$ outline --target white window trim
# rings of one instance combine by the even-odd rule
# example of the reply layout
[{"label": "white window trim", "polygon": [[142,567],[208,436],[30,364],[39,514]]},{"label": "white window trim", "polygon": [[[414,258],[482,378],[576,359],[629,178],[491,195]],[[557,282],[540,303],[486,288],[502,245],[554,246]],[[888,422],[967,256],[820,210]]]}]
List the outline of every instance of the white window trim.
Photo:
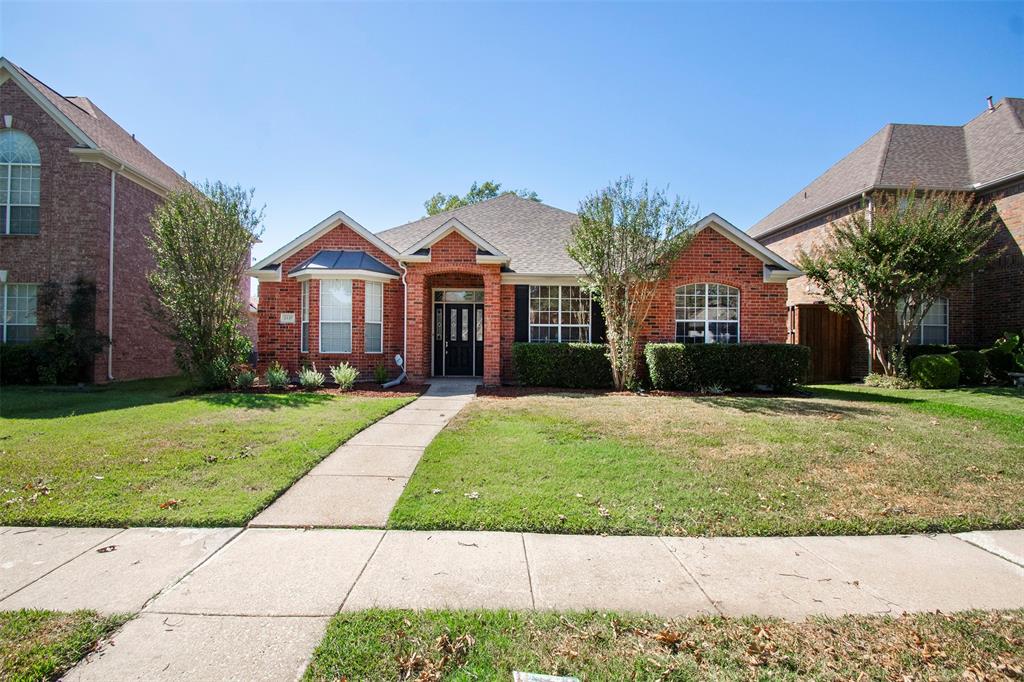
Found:
[{"label": "white window trim", "polygon": [[[562,328],[587,329],[587,341],[566,341],[576,343],[592,343],[593,335],[593,304],[591,294],[581,286],[575,285],[531,285],[529,290],[527,315],[532,315],[533,287],[545,286],[549,288],[558,288],[558,307],[557,316],[558,322],[554,324],[547,323],[541,324],[534,324],[528,320],[528,339],[530,343],[550,343],[551,341],[534,339],[534,328],[557,328],[557,343],[562,343]],[[575,286],[580,289],[581,296],[585,296],[588,304],[587,315],[587,324],[583,325],[575,324],[565,324],[561,323],[562,315],[562,289]]]},{"label": "white window trim", "polygon": [[[7,343],[8,331],[8,327],[32,327],[34,328],[38,326],[38,284],[23,282],[7,282],[0,285],[2,289],[2,297],[0,297],[0,343]],[[36,315],[37,319],[35,324],[22,324],[8,323],[7,318],[9,299],[9,288],[14,286],[30,286],[35,287],[36,293]]]},{"label": "white window trim", "polygon": [[[321,280],[320,285],[318,350],[321,355],[351,355],[353,346],[352,343],[353,338],[352,329],[352,279],[344,280]],[[323,291],[323,285],[325,281],[335,282],[339,281],[348,283],[349,291],[349,296],[348,319],[329,320],[325,320],[323,314],[323,304],[324,300]],[[323,326],[325,322],[332,324],[348,323],[349,339],[349,351],[325,351],[323,348]]]},{"label": "white window trim", "polygon": [[[6,186],[0,189],[4,203],[4,230],[2,234],[9,235],[13,234],[18,235],[29,235],[38,234],[39,230],[39,226],[37,221],[37,230],[33,233],[11,233],[11,210],[12,206],[21,207],[40,207],[40,202],[32,204],[13,204],[10,200],[12,170],[15,166],[33,168],[39,168],[41,173],[41,163],[9,163],[5,162],[0,165],[7,168],[7,179]],[[38,154],[38,146],[33,138],[24,131],[19,131],[26,135],[35,144]],[[4,309],[6,314],[6,306]],[[4,336],[6,339],[6,332]]]},{"label": "white window trim", "polygon": [[[305,353],[309,353],[309,280],[301,282],[300,287],[300,352]],[[303,336],[303,329],[306,331]]]},{"label": "white window trim", "polygon": [[[737,291],[737,301],[736,310],[737,318],[735,322],[737,331],[735,344],[741,343],[742,335],[741,315],[742,297],[741,288],[719,282],[691,282],[673,288],[673,303],[676,320],[675,324],[677,329],[679,323],[704,323],[704,344],[720,343],[713,340],[710,330],[710,323],[715,322],[731,323],[731,320],[708,320],[709,300],[709,285],[723,286]],[[677,317],[679,308],[675,300],[680,290],[690,286],[697,286],[702,284],[705,288],[704,299],[704,319],[683,319]],[[685,343],[685,341],[679,341],[676,328],[673,334],[677,343]]]},{"label": "white window trim", "polygon": [[[384,338],[383,334],[384,330],[383,318],[384,308],[384,286],[383,282],[368,281],[364,281],[364,353],[369,354],[382,354],[384,350]],[[379,350],[368,350],[366,346],[366,328],[372,325],[380,326],[380,332],[379,336],[380,344]],[[369,291],[372,286],[379,287],[380,292],[379,299],[379,321],[370,321],[370,300]]]}]

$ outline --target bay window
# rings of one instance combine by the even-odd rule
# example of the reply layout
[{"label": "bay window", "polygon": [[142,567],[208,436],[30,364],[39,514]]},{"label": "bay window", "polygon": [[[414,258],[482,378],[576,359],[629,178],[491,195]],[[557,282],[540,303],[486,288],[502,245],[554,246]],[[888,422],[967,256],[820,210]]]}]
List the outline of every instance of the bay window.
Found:
[{"label": "bay window", "polygon": [[529,289],[529,342],[589,342],[591,338],[591,298],[589,292],[579,286],[539,285],[531,285]]},{"label": "bay window", "polygon": [[300,343],[300,352],[308,352],[309,348],[309,280],[301,282]]},{"label": "bay window", "polygon": [[352,353],[352,280],[320,280],[320,353]]},{"label": "bay window", "polygon": [[740,295],[739,289],[727,285],[712,283],[699,283],[677,287],[675,294],[676,341],[682,343],[739,343],[740,327],[739,305]]},{"label": "bay window", "polygon": [[365,287],[364,333],[365,353],[383,353],[383,340],[382,336],[383,326],[383,284],[379,282],[366,281]]}]

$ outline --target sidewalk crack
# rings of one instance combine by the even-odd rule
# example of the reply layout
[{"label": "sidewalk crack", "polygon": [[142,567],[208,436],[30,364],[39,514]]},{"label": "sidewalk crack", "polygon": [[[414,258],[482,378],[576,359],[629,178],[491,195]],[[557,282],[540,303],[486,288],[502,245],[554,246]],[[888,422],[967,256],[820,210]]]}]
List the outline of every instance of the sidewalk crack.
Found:
[{"label": "sidewalk crack", "polygon": [[658,539],[665,548],[678,564],[683,571],[698,588],[718,615],[725,615],[721,610],[716,602],[709,595],[702,584],[698,581],[696,577],[685,565],[668,544],[663,536],[659,536]]}]

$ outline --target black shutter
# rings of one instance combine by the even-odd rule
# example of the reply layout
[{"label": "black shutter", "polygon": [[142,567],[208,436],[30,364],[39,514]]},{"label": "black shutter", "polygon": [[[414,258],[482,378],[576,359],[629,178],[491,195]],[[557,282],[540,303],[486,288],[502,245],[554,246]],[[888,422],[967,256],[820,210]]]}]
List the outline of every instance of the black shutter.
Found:
[{"label": "black shutter", "polygon": [[596,299],[592,299],[591,308],[591,341],[594,343],[606,343],[606,326],[602,308],[600,304]]},{"label": "black shutter", "polygon": [[529,342],[529,285],[515,285],[515,307],[514,340],[517,342]]}]

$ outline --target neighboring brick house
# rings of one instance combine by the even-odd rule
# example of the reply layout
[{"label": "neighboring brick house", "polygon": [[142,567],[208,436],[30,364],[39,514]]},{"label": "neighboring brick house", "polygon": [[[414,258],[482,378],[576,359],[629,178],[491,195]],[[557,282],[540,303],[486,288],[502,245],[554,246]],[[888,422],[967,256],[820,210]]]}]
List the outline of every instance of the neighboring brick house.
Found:
[{"label": "neighboring brick house", "polygon": [[[920,322],[914,342],[987,345],[1005,331],[1024,329],[1024,109],[1024,99],[1005,98],[963,126],[889,124],[752,227],[748,234],[784,257],[794,261],[801,249],[808,250],[825,239],[834,225],[871,200],[876,193],[909,189],[966,191],[995,204],[1000,220],[1000,230],[988,248],[1002,251],[998,259],[970,281],[938,301]],[[822,315],[820,294],[803,276],[789,281],[790,340],[816,346]],[[857,377],[871,370],[867,343],[851,319],[845,324],[845,339],[833,334],[826,343],[831,348],[848,347],[850,356],[842,374]]]},{"label": "neighboring brick house", "polygon": [[6,59],[0,57],[0,313],[0,341],[14,343],[34,338],[41,311],[37,311],[39,286],[52,281],[66,290],[77,277],[96,285],[95,327],[113,340],[111,346],[94,362],[93,377],[97,382],[165,376],[176,372],[171,343],[154,329],[145,305],[153,299],[145,276],[153,263],[144,240],[149,231],[148,216],[170,189],[183,185],[185,181],[85,97],[64,97]]},{"label": "neighboring brick house", "polygon": [[[336,213],[252,267],[249,273],[259,281],[258,340],[260,370],[275,360],[292,372],[309,363],[324,369],[343,361],[355,366],[368,378],[376,366],[383,366],[392,378],[400,372],[393,357],[402,355],[411,381],[423,381],[435,376],[478,376],[488,385],[512,382],[511,351],[512,342],[603,341],[604,331],[599,307],[580,286],[581,269],[565,251],[576,214],[509,194],[373,234],[343,213]],[[657,293],[644,334],[645,341],[724,342],[785,342],[786,280],[799,274],[790,264],[713,213],[698,222],[696,239],[681,255]]]}]

